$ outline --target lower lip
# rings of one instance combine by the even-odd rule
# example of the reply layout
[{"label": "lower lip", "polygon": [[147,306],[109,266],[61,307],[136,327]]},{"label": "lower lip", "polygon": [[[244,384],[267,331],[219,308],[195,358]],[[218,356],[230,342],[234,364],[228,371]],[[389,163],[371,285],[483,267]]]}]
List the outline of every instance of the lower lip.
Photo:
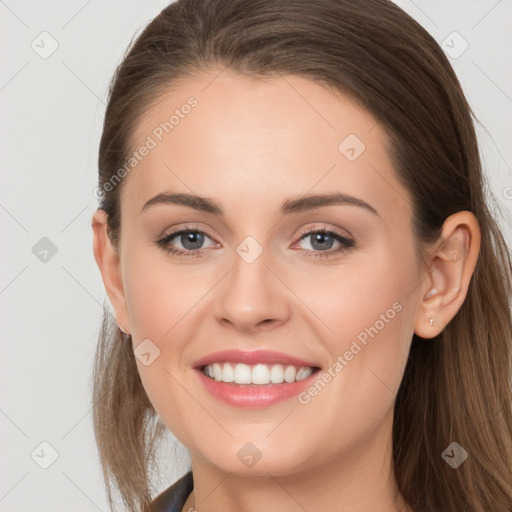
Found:
[{"label": "lower lip", "polygon": [[318,370],[305,379],[291,383],[287,383],[263,385],[227,383],[217,381],[206,376],[200,368],[196,370],[203,385],[210,394],[217,399],[229,405],[244,408],[261,408],[273,405],[277,403],[296,396],[311,384],[312,380],[316,379]]}]

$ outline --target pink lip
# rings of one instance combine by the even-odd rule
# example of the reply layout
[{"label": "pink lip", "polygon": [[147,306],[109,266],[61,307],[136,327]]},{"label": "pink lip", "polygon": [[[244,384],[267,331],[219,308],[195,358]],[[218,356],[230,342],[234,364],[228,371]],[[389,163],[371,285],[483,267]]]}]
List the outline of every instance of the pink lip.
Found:
[{"label": "pink lip", "polygon": [[312,367],[319,370],[318,364],[277,352],[265,350],[246,351],[238,350],[225,350],[210,354],[196,361],[193,365],[202,384],[213,397],[231,406],[246,408],[262,408],[290,398],[297,395],[307,387],[311,385],[312,381],[317,378],[316,371],[310,376],[298,382],[262,385],[227,383],[216,381],[204,375],[202,368],[206,365],[225,362],[236,363],[243,363],[248,365],[261,364],[275,364],[292,365],[298,367]]},{"label": "pink lip", "polygon": [[289,383],[261,385],[226,383],[214,380],[204,375],[201,369],[196,369],[199,379],[209,393],[215,398],[228,405],[243,408],[261,408],[273,405],[279,402],[296,396],[305,389],[311,385],[314,380],[318,378],[318,371],[313,373],[307,378],[297,382]]},{"label": "pink lip", "polygon": [[249,365],[260,364],[276,364],[291,365],[299,367],[313,367],[318,369],[319,365],[313,362],[310,362],[278,352],[266,350],[245,351],[232,349],[217,352],[210,354],[196,361],[193,365],[194,368],[199,368],[209,364],[226,362],[235,363],[243,363]]}]

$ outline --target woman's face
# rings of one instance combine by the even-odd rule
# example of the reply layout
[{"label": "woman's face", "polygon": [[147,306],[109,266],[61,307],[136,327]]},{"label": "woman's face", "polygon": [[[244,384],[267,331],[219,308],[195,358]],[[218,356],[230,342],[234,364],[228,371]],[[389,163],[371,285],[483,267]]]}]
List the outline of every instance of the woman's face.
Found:
[{"label": "woman's face", "polygon": [[[402,378],[422,294],[420,266],[415,255],[410,197],[398,182],[388,156],[385,129],[365,111],[341,94],[336,94],[311,81],[294,76],[257,80],[223,71],[220,75],[205,73],[186,79],[150,108],[136,129],[137,164],[128,172],[121,196],[120,266],[126,307],[126,329],[131,332],[140,376],[146,392],[160,417],[196,459],[230,472],[284,475],[359,454],[370,445],[389,449],[394,400]],[[224,350],[246,352],[273,351],[275,358],[214,355],[210,362],[217,362],[213,380],[196,367],[203,358]],[[196,198],[196,208],[170,201],[148,201],[161,194],[186,194]],[[320,369],[292,384],[294,371],[286,357],[298,359],[295,370],[303,365]],[[284,383],[256,384],[223,383],[214,379],[242,381],[285,377]],[[310,198],[310,196],[339,196],[338,202]],[[219,210],[205,206],[196,196],[215,203]],[[170,235],[183,228],[190,233]]]}]

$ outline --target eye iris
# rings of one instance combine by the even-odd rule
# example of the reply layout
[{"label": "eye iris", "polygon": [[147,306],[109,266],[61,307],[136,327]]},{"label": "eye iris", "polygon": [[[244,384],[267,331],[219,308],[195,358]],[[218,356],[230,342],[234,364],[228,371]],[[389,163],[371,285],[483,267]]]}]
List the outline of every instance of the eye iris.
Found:
[{"label": "eye iris", "polygon": [[[189,250],[193,250],[201,247],[204,241],[204,237],[201,233],[193,232],[189,232],[181,235],[181,242],[184,248]],[[192,246],[187,246],[188,242],[192,243]]]},{"label": "eye iris", "polygon": [[[322,233],[316,233],[312,235],[313,238],[312,247],[316,248],[323,249],[327,248],[328,249],[332,247],[333,239],[330,235]],[[318,247],[315,247],[315,243],[319,242],[320,244],[324,243],[327,238],[329,243],[330,241],[329,247],[322,246]]]}]

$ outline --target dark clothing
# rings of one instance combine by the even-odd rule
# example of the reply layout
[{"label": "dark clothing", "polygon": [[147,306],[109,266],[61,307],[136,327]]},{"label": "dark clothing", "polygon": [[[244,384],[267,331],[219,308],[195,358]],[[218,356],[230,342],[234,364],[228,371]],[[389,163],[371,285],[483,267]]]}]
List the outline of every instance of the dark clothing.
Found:
[{"label": "dark clothing", "polygon": [[190,471],[169,487],[160,493],[152,502],[152,512],[181,512],[186,501],[193,489],[193,483],[192,472]]}]

